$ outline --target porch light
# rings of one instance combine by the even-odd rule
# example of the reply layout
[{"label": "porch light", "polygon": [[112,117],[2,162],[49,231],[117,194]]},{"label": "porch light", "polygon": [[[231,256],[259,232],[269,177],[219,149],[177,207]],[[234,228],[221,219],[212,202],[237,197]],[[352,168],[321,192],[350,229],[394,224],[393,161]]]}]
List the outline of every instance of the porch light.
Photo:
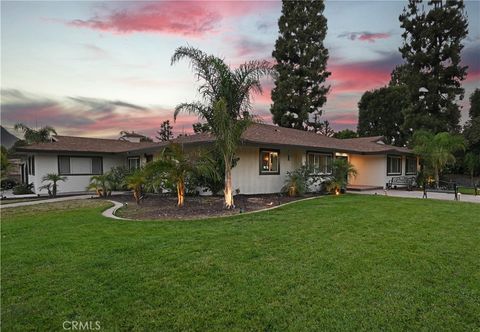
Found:
[{"label": "porch light", "polygon": [[348,157],[348,154],[346,153],[340,153],[339,152],[335,153],[335,156],[338,157]]}]

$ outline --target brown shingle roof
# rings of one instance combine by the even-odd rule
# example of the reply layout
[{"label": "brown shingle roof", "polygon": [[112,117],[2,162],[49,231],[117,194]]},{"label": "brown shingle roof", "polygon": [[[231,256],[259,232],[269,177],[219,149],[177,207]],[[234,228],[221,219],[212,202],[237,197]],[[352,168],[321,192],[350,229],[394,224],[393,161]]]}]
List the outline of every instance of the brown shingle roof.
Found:
[{"label": "brown shingle roof", "polygon": [[[242,136],[243,143],[247,144],[277,146],[290,146],[314,149],[362,154],[384,154],[389,153],[412,154],[410,149],[378,143],[382,138],[381,136],[347,139],[338,139],[305,131],[263,124],[252,124]],[[120,140],[64,136],[55,136],[56,141],[52,142],[35,144],[19,148],[19,152],[66,152],[99,153],[122,153],[138,151],[159,149],[166,146],[169,142],[142,142],[138,143]],[[203,133],[194,135],[178,137],[172,141],[176,143],[196,145],[213,143],[215,139],[211,134]]]},{"label": "brown shingle roof", "polygon": [[168,143],[148,142],[138,142],[138,143],[114,139],[104,139],[67,136],[55,136],[54,141],[50,142],[34,144],[17,148],[19,152],[78,152],[101,153],[123,153],[165,146]]},{"label": "brown shingle roof", "polygon": [[[376,154],[395,153],[408,154],[413,152],[409,149],[376,143],[383,138],[380,136],[351,139],[338,139],[306,131],[263,124],[252,124],[245,132],[242,136],[243,142],[249,144],[270,145],[293,146],[314,149],[318,149],[365,154]],[[177,143],[188,144],[195,144],[210,143],[214,141],[213,136],[208,134],[199,134],[184,137],[180,137],[175,140]]]}]

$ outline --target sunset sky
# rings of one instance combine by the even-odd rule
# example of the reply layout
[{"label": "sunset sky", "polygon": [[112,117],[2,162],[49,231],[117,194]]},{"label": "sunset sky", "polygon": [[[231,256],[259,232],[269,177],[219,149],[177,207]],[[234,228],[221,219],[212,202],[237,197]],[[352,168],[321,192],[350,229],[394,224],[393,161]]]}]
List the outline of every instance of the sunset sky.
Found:
[{"label": "sunset sky", "polygon": [[[173,109],[177,104],[198,99],[195,79],[186,62],[170,66],[170,58],[177,46],[191,45],[224,58],[232,67],[251,59],[270,59],[278,31],[277,21],[281,11],[281,1],[250,1],[222,2],[212,1],[142,2],[7,2],[1,1],[1,124],[9,129],[18,121],[34,127],[48,125],[55,127],[59,134],[98,137],[117,137],[120,130],[131,130],[153,136],[162,121],[168,119],[173,120]],[[401,30],[398,19],[407,1],[326,1],[325,15],[329,21],[326,43],[330,53],[328,68],[332,73],[329,83],[332,87],[323,117],[331,122],[335,129],[355,128],[357,120],[357,104],[364,91],[385,85],[394,66],[403,62],[397,48],[401,45]],[[464,42],[463,63],[469,67],[467,79],[464,83],[467,99],[474,88],[480,86],[480,1],[466,1],[470,33]],[[269,107],[272,82],[268,78],[264,82],[264,95],[255,97],[254,113],[271,123]],[[173,126],[176,133],[191,131],[191,123],[198,119],[184,113]],[[468,107],[463,110],[465,116]]]}]

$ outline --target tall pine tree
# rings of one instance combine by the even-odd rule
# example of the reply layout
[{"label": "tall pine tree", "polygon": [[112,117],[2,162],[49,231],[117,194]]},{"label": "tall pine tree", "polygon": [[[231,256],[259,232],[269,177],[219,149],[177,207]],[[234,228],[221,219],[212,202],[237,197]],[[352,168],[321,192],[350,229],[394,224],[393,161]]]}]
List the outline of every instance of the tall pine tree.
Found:
[{"label": "tall pine tree", "polygon": [[168,141],[172,139],[173,137],[173,128],[170,124],[169,120],[166,120],[165,122],[164,120],[160,126],[159,132],[158,130],[156,138],[160,141]]},{"label": "tall pine tree", "polygon": [[[321,125],[318,119],[322,112],[322,108],[326,101],[326,96],[330,87],[324,83],[330,74],[326,69],[328,57],[328,52],[323,43],[327,30],[327,19],[323,16],[324,6],[324,0],[287,1],[283,0],[282,7],[282,14],[278,22],[280,34],[276,42],[272,56],[276,59],[275,72],[275,86],[272,92],[272,102],[271,112],[273,116],[273,122],[281,126],[307,130],[318,130],[317,125]],[[311,121],[314,117],[318,121]]]},{"label": "tall pine tree", "polygon": [[456,99],[463,99],[464,91],[460,84],[466,75],[466,67],[460,65],[461,59],[460,54],[463,47],[462,40],[466,37],[468,24],[464,11],[464,5],[463,0],[432,0],[428,1],[416,0],[409,0],[408,6],[404,10],[399,19],[404,30],[402,36],[404,41],[400,51],[407,64],[401,69],[409,72],[404,77],[408,78],[407,84],[409,91],[409,105],[404,111],[405,118],[403,129],[408,135],[418,129],[425,129],[436,133],[444,131],[455,132],[459,130],[460,108],[456,103]]}]

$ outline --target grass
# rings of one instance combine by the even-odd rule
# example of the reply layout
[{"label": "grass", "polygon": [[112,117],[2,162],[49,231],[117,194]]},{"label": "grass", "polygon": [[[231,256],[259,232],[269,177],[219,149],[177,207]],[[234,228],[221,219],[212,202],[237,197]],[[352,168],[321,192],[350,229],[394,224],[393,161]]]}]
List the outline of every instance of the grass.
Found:
[{"label": "grass", "polygon": [[61,330],[64,320],[99,321],[103,330],[198,330],[221,331],[230,330],[299,331],[322,330],[354,331],[361,330],[478,330],[480,323],[480,204],[358,195],[327,197],[296,203],[268,212],[204,221],[140,222],[118,221],[101,217],[100,212],[109,204],[101,201],[88,201],[48,204],[2,211],[2,291],[1,322],[3,330]]},{"label": "grass", "polygon": [[460,187],[459,186],[458,190],[461,194],[474,195],[475,195],[475,190],[474,188]]}]

